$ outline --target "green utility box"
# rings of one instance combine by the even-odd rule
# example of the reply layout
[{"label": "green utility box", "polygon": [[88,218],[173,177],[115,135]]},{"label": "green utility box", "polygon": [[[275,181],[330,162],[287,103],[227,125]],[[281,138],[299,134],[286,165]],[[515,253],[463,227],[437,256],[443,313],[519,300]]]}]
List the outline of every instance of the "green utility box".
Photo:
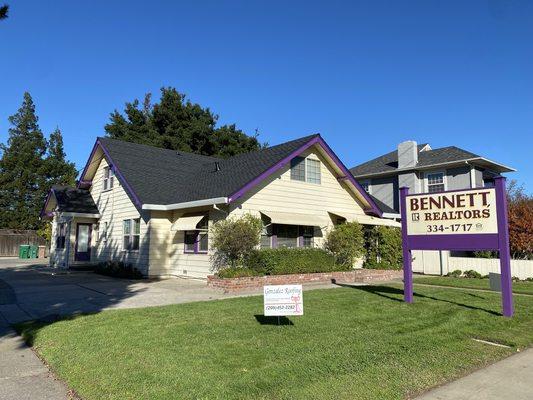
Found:
[{"label": "green utility box", "polygon": [[29,250],[29,254],[28,258],[32,259],[36,259],[38,256],[38,246],[34,245],[31,245]]},{"label": "green utility box", "polygon": [[19,248],[19,258],[22,259],[29,258],[30,245],[20,245]]}]

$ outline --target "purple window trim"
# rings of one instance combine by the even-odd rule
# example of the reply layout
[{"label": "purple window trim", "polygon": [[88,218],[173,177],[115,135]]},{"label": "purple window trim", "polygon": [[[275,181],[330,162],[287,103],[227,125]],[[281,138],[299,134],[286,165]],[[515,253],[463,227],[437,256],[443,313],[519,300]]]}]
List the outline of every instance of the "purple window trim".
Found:
[{"label": "purple window trim", "polygon": [[292,159],[315,144],[319,144],[342,172],[344,174],[343,179],[348,179],[366,200],[369,204],[371,208],[366,212],[381,217],[382,213],[375,203],[357,182],[351,173],[335,154],[322,138],[319,134],[311,139],[306,143],[283,159],[249,182],[240,189],[228,197],[228,204],[243,196],[244,194],[257,185],[269,176],[289,163]]}]

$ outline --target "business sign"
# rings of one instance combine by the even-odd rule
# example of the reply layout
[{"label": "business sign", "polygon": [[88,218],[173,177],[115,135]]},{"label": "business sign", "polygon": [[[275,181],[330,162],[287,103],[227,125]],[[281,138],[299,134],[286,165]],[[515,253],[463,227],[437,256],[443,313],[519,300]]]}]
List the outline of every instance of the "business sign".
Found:
[{"label": "business sign", "polygon": [[503,315],[509,317],[513,315],[509,240],[505,178],[495,177],[495,188],[484,188],[421,194],[409,194],[406,187],[400,188],[400,204],[402,224],[402,239],[404,282],[404,300],[409,303],[413,302],[412,257],[411,250],[498,250],[500,259],[500,278]]},{"label": "business sign", "polygon": [[264,316],[280,316],[303,315],[303,294],[302,285],[272,285],[268,286],[264,286]]},{"label": "business sign", "polygon": [[453,234],[496,234],[498,230],[497,225],[496,194],[494,188],[426,194],[407,195],[407,219],[406,217],[408,235],[430,235]]}]

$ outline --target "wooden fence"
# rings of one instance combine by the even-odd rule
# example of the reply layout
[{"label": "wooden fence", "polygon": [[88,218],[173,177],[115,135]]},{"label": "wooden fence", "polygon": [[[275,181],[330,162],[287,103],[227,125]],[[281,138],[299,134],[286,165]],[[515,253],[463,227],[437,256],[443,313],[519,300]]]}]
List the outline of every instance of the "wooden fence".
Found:
[{"label": "wooden fence", "polygon": [[20,245],[43,245],[47,246],[46,240],[37,234],[36,231],[28,230],[22,230],[0,229],[0,257],[18,256]]}]

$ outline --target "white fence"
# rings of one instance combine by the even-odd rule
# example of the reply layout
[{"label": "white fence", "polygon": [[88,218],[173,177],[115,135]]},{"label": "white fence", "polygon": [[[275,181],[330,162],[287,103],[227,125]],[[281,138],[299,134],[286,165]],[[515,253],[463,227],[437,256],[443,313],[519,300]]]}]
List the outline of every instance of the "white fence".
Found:
[{"label": "white fence", "polygon": [[[435,275],[445,275],[450,272],[456,270],[466,271],[471,270],[477,271],[482,275],[487,275],[491,272],[500,273],[500,266],[499,259],[478,258],[464,257],[451,257],[449,251],[413,251],[413,271],[419,273]],[[512,275],[520,279],[533,278],[533,260],[511,260],[511,271]]]},{"label": "white fence", "polygon": [[[478,271],[481,275],[487,275],[491,272],[496,273],[500,273],[500,263],[499,259],[456,257],[448,257],[448,267],[449,271],[459,270],[463,271],[470,270]],[[533,260],[511,260],[511,272],[512,276],[517,277],[522,280],[533,277]]]}]

